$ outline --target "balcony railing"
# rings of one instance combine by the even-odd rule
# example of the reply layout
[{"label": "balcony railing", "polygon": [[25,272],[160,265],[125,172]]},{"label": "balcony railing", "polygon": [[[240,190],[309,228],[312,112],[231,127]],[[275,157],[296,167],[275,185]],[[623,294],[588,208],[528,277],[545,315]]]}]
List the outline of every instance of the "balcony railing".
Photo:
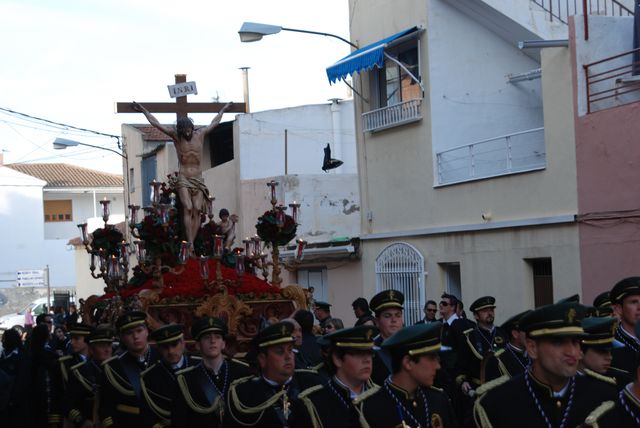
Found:
[{"label": "balcony railing", "polygon": [[422,103],[422,99],[414,99],[390,106],[385,107],[370,111],[362,114],[363,126],[363,131],[377,131],[404,124],[417,121],[422,119],[422,113],[421,109]]},{"label": "balcony railing", "polygon": [[566,24],[568,23],[568,17],[574,15],[592,15],[615,16],[632,16],[634,12],[618,0],[530,0],[547,12],[550,21],[559,21]]},{"label": "balcony railing", "polygon": [[639,48],[584,65],[586,80],[587,114],[597,111],[628,104],[640,101],[640,54]]},{"label": "balcony railing", "polygon": [[546,156],[544,140],[544,128],[543,127],[492,138],[445,150],[437,153],[438,185],[444,185],[542,169],[546,168]]}]

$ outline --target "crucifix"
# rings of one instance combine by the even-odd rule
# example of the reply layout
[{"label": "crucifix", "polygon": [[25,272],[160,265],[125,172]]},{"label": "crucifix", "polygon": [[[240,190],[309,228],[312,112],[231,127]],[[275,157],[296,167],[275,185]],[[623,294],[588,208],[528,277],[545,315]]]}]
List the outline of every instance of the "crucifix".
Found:
[{"label": "crucifix", "polygon": [[[170,179],[170,186],[175,189],[183,209],[184,234],[187,242],[192,246],[201,224],[201,214],[207,211],[207,203],[210,199],[209,192],[202,177],[202,168],[201,164],[203,153],[204,139],[220,122],[225,112],[245,112],[245,103],[189,103],[186,96],[178,96],[175,103],[117,103],[117,113],[143,113],[151,125],[173,140],[178,157],[179,167],[178,175]],[[187,113],[203,113],[214,112],[218,113],[208,126],[195,129],[193,122],[187,117]],[[177,123],[175,127],[163,125],[151,113],[177,113]],[[186,75],[178,73],[175,77],[176,84],[186,83]]]}]

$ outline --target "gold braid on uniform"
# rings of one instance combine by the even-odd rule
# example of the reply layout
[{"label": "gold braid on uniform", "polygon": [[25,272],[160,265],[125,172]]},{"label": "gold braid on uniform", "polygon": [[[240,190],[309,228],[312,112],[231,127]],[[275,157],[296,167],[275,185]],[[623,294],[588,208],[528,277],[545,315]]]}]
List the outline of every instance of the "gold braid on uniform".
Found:
[{"label": "gold braid on uniform", "polygon": [[104,364],[104,373],[110,384],[120,393],[126,396],[134,396],[136,395],[134,390],[125,388],[115,377],[121,377],[115,373],[109,364]]},{"label": "gold braid on uniform", "polygon": [[503,384],[510,380],[510,379],[509,375],[504,375],[483,384],[476,389],[476,394],[478,395],[482,395],[491,389]]},{"label": "gold braid on uniform", "polygon": [[72,367],[72,373],[74,376],[80,383],[88,392],[94,392],[94,390],[93,386],[89,384],[82,374],[78,370],[80,366],[85,363],[80,364]]},{"label": "gold braid on uniform", "polygon": [[466,341],[469,346],[470,349],[474,355],[474,356],[480,360],[483,360],[484,357],[481,354],[480,355],[472,344],[469,338],[469,334],[475,329],[473,328],[464,331],[463,333],[465,336]]},{"label": "gold braid on uniform", "polygon": [[[242,404],[237,394],[236,387],[238,384],[248,380],[254,376],[249,376],[247,377],[238,379],[231,384],[228,391],[229,397],[229,412],[234,420],[239,424],[243,426],[255,426],[261,419],[265,410],[272,406],[287,394],[287,390],[283,389],[275,394],[263,403],[255,407],[249,407]],[[239,411],[244,414],[255,414],[260,413],[260,414],[254,423],[245,423],[237,419],[233,412],[233,405],[237,406]]]},{"label": "gold braid on uniform", "polygon": [[[144,380],[144,374],[153,368],[155,364],[153,366],[141,373],[140,380],[141,391],[142,391],[144,398],[151,409],[157,416],[164,420],[168,420],[171,416],[171,412],[163,409],[154,402],[149,394],[149,392],[146,387]],[[162,397],[164,398],[170,401],[167,397]]]},{"label": "gold braid on uniform", "polygon": [[583,368],[583,372],[588,376],[596,379],[610,384],[614,386],[618,385],[615,379],[615,378],[603,375],[587,368]]},{"label": "gold braid on uniform", "polygon": [[507,374],[486,383],[480,386],[475,390],[478,397],[473,407],[473,415],[475,424],[479,428],[492,428],[492,425],[484,409],[481,404],[481,400],[486,392],[496,387],[505,383],[511,379]]},{"label": "gold braid on uniform", "polygon": [[585,420],[585,425],[588,427],[597,428],[599,427],[598,420],[601,416],[607,412],[615,407],[615,401],[605,401],[591,412]]},{"label": "gold braid on uniform", "polygon": [[324,388],[324,385],[317,385],[307,389],[303,391],[298,395],[298,399],[300,399],[307,409],[312,423],[312,428],[323,428],[323,424],[321,422],[320,416],[316,408],[312,402],[307,396],[311,394]]},{"label": "gold braid on uniform", "polygon": [[363,402],[365,399],[379,391],[381,387],[371,381],[372,386],[357,397],[353,401],[354,406],[359,415],[359,421],[362,428],[370,428],[370,427],[364,416],[364,414],[362,410]]},{"label": "gold braid on uniform", "polygon": [[67,360],[71,359],[72,357],[68,355],[59,358],[58,361],[60,368],[61,374],[65,385],[66,383],[67,385],[69,378],[68,373],[66,369],[65,362]]},{"label": "gold braid on uniform", "polygon": [[512,377],[511,373],[510,373],[500,357],[505,351],[505,350],[506,349],[502,348],[493,353],[496,358],[499,370],[502,375],[506,375],[510,377]]},{"label": "gold braid on uniform", "polygon": [[186,403],[194,412],[202,414],[209,414],[217,410],[220,406],[220,397],[216,398],[213,403],[210,407],[205,407],[201,406],[194,401],[189,390],[189,388],[183,375],[178,375],[177,380],[178,384],[183,396]]}]

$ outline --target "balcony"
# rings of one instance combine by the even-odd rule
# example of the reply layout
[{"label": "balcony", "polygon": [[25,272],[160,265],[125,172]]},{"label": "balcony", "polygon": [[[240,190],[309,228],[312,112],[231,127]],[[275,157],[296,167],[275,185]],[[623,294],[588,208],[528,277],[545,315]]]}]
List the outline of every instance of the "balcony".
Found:
[{"label": "balcony", "polygon": [[363,125],[363,132],[374,132],[417,121],[422,120],[422,99],[414,99],[397,104],[373,110],[362,114]]},{"label": "balcony", "polygon": [[544,128],[542,127],[479,141],[469,144],[448,149],[437,153],[438,186],[458,183],[500,176],[544,169],[546,165],[546,155],[544,141]]}]

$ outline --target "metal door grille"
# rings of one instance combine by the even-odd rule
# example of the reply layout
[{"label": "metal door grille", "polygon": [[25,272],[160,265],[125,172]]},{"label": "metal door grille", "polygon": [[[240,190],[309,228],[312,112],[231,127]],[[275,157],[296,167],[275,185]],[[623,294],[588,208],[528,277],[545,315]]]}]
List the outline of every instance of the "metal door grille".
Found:
[{"label": "metal door grille", "polygon": [[405,297],[404,308],[404,321],[406,326],[412,325],[422,318],[422,310],[425,300],[424,275],[424,258],[416,248],[406,243],[395,243],[385,248],[376,259],[376,288],[378,292],[390,289],[402,292]]}]

